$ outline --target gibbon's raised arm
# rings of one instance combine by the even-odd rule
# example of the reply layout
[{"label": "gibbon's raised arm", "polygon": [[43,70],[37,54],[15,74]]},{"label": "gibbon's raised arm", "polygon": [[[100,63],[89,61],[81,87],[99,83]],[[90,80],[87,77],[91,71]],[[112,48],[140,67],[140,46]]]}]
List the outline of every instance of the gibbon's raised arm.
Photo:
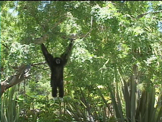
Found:
[{"label": "gibbon's raised arm", "polygon": [[71,54],[73,45],[73,40],[71,40],[68,46],[65,51],[61,56],[62,60],[63,58],[64,64],[65,66]]},{"label": "gibbon's raised arm", "polygon": [[42,51],[46,61],[48,64],[51,69],[52,67],[53,56],[48,52],[48,51],[43,43],[42,42],[41,47]]}]

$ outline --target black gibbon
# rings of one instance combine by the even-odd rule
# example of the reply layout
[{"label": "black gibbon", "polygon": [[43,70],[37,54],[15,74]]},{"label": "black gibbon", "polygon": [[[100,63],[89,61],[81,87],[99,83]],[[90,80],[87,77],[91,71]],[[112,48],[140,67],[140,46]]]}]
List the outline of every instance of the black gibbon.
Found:
[{"label": "black gibbon", "polygon": [[62,98],[63,98],[64,94],[64,90],[63,77],[63,73],[64,67],[66,64],[71,53],[73,44],[73,40],[71,40],[68,47],[67,48],[63,54],[62,53],[60,57],[56,57],[54,58],[48,51],[43,43],[41,44],[41,48],[46,61],[49,66],[51,70],[51,82],[50,84],[52,88],[52,95],[54,98],[57,97],[57,87],[59,90],[59,97]]}]

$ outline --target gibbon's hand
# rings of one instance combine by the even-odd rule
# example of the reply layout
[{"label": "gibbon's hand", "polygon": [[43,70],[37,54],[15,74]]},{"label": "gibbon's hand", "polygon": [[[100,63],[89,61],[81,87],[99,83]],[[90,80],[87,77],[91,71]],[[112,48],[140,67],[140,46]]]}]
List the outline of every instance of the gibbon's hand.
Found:
[{"label": "gibbon's hand", "polygon": [[37,38],[34,40],[35,44],[41,44],[45,42],[46,42],[47,38],[48,40],[48,35],[45,35],[39,38]]}]

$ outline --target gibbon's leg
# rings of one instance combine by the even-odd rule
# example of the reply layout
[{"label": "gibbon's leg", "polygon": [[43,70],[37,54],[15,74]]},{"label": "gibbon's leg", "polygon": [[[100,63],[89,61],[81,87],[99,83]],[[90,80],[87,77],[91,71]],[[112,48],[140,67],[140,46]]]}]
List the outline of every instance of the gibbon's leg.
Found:
[{"label": "gibbon's leg", "polygon": [[57,97],[57,86],[52,86],[52,95],[54,98]]},{"label": "gibbon's leg", "polygon": [[63,98],[64,94],[64,88],[63,83],[62,81],[59,85],[59,97],[62,98]]}]

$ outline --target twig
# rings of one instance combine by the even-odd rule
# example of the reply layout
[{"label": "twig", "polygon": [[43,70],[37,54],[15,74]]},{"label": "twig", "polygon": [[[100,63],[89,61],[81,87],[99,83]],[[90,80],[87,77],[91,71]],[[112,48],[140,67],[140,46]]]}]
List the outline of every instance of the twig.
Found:
[{"label": "twig", "polygon": [[2,45],[8,49],[10,48],[6,45],[2,43]]}]

